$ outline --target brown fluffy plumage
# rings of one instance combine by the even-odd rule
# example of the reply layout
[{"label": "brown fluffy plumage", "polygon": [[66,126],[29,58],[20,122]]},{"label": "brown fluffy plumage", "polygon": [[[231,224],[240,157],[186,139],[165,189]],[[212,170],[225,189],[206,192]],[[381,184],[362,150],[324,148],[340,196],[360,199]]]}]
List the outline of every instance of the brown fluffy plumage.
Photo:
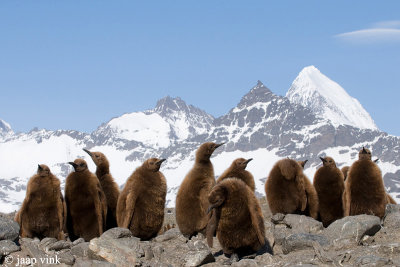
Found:
[{"label": "brown fluffy plumage", "polygon": [[176,221],[181,233],[190,237],[205,230],[210,216],[207,212],[207,209],[209,205],[208,199],[208,195],[215,184],[214,170],[210,158],[215,149],[223,144],[217,144],[210,142],[208,142],[201,145],[196,152],[196,159],[193,167],[185,177],[178,191],[176,199]]},{"label": "brown fluffy plumage", "polygon": [[381,172],[378,166],[371,159],[371,152],[367,149],[363,147],[359,153],[359,160],[356,161],[351,165],[346,182],[345,194],[343,196],[343,201],[345,208],[345,216],[351,215],[368,214],[377,216],[381,218],[384,216],[386,204],[390,201],[386,194]]},{"label": "brown fluffy plumage", "polygon": [[[319,204],[318,197],[317,193],[313,185],[303,172],[304,186],[306,192],[307,202],[306,209],[301,214],[312,217],[315,219],[319,218],[318,217]],[[304,170],[305,165],[308,160],[304,160],[306,161],[297,161]]]},{"label": "brown fluffy plumage", "polygon": [[323,162],[323,166],[318,169],[315,174],[313,183],[315,188],[318,195],[319,203],[319,213],[322,222],[325,228],[334,221],[343,217],[343,213],[342,196],[344,189],[344,179],[343,174],[340,169],[337,168],[334,160],[330,157],[320,158]]},{"label": "brown fluffy plumage", "polygon": [[288,214],[289,213],[301,213],[305,211],[307,203],[307,198],[305,190],[304,177],[303,170],[300,164],[298,164],[295,160],[289,159],[282,159],[276,163],[270,172],[265,185],[265,189],[266,195],[270,209],[273,214],[280,213]]},{"label": "brown fluffy plumage", "polygon": [[104,154],[100,152],[91,152],[88,150],[82,149],[90,155],[97,168],[96,169],[96,175],[99,180],[107,201],[107,213],[106,226],[105,230],[115,227],[117,227],[116,214],[116,208],[118,200],[119,194],[119,187],[110,173],[109,166],[109,162]]},{"label": "brown fluffy plumage", "polygon": [[26,196],[18,213],[16,214],[15,219],[20,225],[20,233],[21,237],[26,237],[31,238],[36,237],[40,238],[49,237],[57,238],[60,240],[64,239],[64,227],[66,215],[65,204],[61,192],[59,179],[51,173],[49,167],[43,164],[38,166],[37,174],[31,177],[27,186]]},{"label": "brown fluffy plumage", "polygon": [[[220,182],[213,188],[208,197],[210,205],[208,210],[215,209],[217,215],[217,219],[210,228],[215,229],[217,233],[217,237],[224,253],[228,254],[237,253],[240,249],[249,248],[256,252],[266,244],[265,235],[265,229],[263,217],[260,205],[253,192],[242,180],[234,178],[228,178]],[[208,243],[212,248],[212,235],[207,235]]]},{"label": "brown fluffy plumage", "polygon": [[152,158],[145,161],[141,166],[136,169],[128,179],[125,186],[120,195],[117,206],[117,216],[118,226],[130,229],[134,236],[138,237],[142,240],[148,240],[156,236],[163,224],[165,203],[167,190],[166,180],[163,174],[159,171],[161,164],[165,159]]},{"label": "brown fluffy plumage", "polygon": [[239,158],[235,160],[234,160],[228,169],[224,171],[221,175],[217,180],[217,184],[218,183],[227,178],[232,178],[232,177],[240,179],[246,184],[250,187],[253,192],[255,191],[255,184],[253,175],[248,171],[244,169],[248,166],[247,165],[252,159],[247,160],[243,158]]},{"label": "brown fluffy plumage", "polygon": [[82,159],[76,159],[75,161],[70,163],[74,168],[74,172],[70,173],[66,179],[65,190],[65,198],[67,206],[67,227],[70,239],[72,240],[81,237],[85,239],[85,241],[89,241],[93,238],[100,236],[104,232],[107,213],[107,204],[105,196],[98,179],[95,175],[88,170],[87,163]]}]

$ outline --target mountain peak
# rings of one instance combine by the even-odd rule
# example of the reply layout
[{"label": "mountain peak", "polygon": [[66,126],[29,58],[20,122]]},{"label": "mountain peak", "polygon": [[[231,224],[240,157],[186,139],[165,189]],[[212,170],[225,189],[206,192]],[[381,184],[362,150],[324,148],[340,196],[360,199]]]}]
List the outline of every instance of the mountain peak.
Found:
[{"label": "mountain peak", "polygon": [[246,106],[249,106],[256,103],[261,102],[266,102],[270,101],[271,97],[274,95],[271,90],[267,87],[260,81],[258,80],[256,85],[245,95],[242,98],[238,105],[239,108]]},{"label": "mountain peak", "polygon": [[12,133],[13,132],[11,127],[8,123],[1,119],[0,120],[0,135],[4,135],[10,133]]},{"label": "mountain peak", "polygon": [[163,98],[158,100],[156,106],[154,110],[158,112],[161,112],[167,110],[165,109],[178,110],[186,109],[187,107],[186,103],[180,98],[179,97],[173,98],[169,96],[167,96]]},{"label": "mountain peak", "polygon": [[368,113],[362,106],[357,99],[352,97],[338,84],[323,74],[314,66],[307,66],[301,71],[292,84],[286,95],[287,98],[293,103],[299,104],[309,108],[315,112],[319,116],[329,120],[335,125],[349,125],[363,129],[372,129],[376,130],[377,128],[373,120]]}]

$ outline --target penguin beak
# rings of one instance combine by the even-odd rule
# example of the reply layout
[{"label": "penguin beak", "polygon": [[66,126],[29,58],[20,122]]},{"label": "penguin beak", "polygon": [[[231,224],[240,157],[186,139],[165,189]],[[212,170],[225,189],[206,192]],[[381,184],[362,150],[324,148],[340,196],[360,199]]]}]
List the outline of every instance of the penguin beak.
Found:
[{"label": "penguin beak", "polygon": [[83,149],[83,151],[84,151],[88,154],[90,154],[88,155],[92,157],[92,153],[88,150],[87,149]]},{"label": "penguin beak", "polygon": [[38,163],[38,170],[43,170],[43,169]]},{"label": "penguin beak", "polygon": [[320,157],[321,160],[324,164],[326,161],[324,158]]},{"label": "penguin beak", "polygon": [[215,208],[213,205],[210,205],[207,210],[207,214],[208,214],[212,211],[211,210]]},{"label": "penguin beak", "polygon": [[75,171],[78,166],[76,163],[72,162],[68,162],[68,164],[72,165],[74,167]]},{"label": "penguin beak", "polygon": [[254,159],[252,158],[249,159],[246,161],[245,162],[246,167],[248,163]]},{"label": "penguin beak", "polygon": [[222,142],[224,143],[217,144],[215,145],[215,149],[225,144],[227,142]]},{"label": "penguin beak", "polygon": [[155,165],[161,166],[161,164],[165,161],[167,160],[165,159],[161,159],[155,163],[157,164]]},{"label": "penguin beak", "polygon": [[308,161],[308,159],[304,161],[303,165],[305,165]]},{"label": "penguin beak", "polygon": [[378,158],[373,161],[376,163],[379,161],[379,158]]},{"label": "penguin beak", "polygon": [[363,153],[366,154],[368,153],[365,148],[364,146],[363,148]]}]

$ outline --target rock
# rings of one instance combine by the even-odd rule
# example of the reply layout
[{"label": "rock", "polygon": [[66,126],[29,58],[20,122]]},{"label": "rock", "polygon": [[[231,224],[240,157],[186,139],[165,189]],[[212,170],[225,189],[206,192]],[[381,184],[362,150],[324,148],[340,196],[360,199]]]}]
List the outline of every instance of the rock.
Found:
[{"label": "rock", "polygon": [[[21,250],[26,251],[27,254],[31,257],[37,259],[44,258],[42,259],[48,258],[48,255],[41,249],[40,248],[40,240],[36,239],[25,238],[21,238],[20,241],[21,246]],[[38,262],[38,265],[41,266],[41,264],[42,263]]]},{"label": "rock", "polygon": [[385,216],[389,215],[387,214],[395,213],[399,213],[400,211],[400,204],[387,204],[385,210]]},{"label": "rock", "polygon": [[275,261],[273,256],[272,255],[268,253],[264,253],[264,254],[256,256],[255,259],[258,263],[265,265],[271,265],[271,266],[275,265]]},{"label": "rock", "polygon": [[189,251],[185,258],[185,266],[191,267],[194,266],[200,266],[204,264],[205,264],[216,261],[210,250],[203,250],[201,251]]},{"label": "rock", "polygon": [[317,242],[320,246],[325,246],[329,245],[329,241],[325,236],[312,234],[301,233],[299,234],[293,234],[285,238],[282,245],[282,250],[284,254],[287,254],[293,251],[302,250],[310,248],[313,248],[313,242]]},{"label": "rock", "polygon": [[78,257],[88,257],[89,253],[88,254],[89,248],[89,242],[82,242],[84,243],[79,243],[79,244],[72,247],[70,251],[73,256]]},{"label": "rock", "polygon": [[77,245],[85,242],[86,241],[82,238],[79,238],[75,240],[72,244],[72,246],[76,246]]},{"label": "rock", "polygon": [[49,250],[49,246],[50,246],[58,241],[56,238],[51,238],[47,237],[43,239],[42,239],[40,243],[40,247],[44,250],[47,251]]},{"label": "rock", "polygon": [[156,237],[155,240],[157,242],[162,242],[170,240],[176,238],[180,236],[183,236],[179,230],[178,228],[174,228],[170,229],[163,234],[161,235]]},{"label": "rock", "polygon": [[279,213],[276,214],[271,217],[271,222],[275,224],[279,224],[279,223],[283,222],[284,218],[285,218],[285,214]]},{"label": "rock", "polygon": [[400,243],[391,243],[383,245],[382,245],[378,248],[378,252],[382,253],[383,254],[390,255],[395,254],[400,255]]},{"label": "rock", "polygon": [[390,204],[389,203],[386,207],[383,225],[388,228],[394,229],[395,230],[399,230],[400,228],[400,205]]},{"label": "rock", "polygon": [[250,259],[244,259],[237,262],[235,262],[230,266],[235,267],[258,267],[258,262],[257,264],[256,260]]},{"label": "rock", "polygon": [[291,214],[287,214],[284,218],[282,222],[284,224],[291,228],[293,234],[294,233],[309,233],[316,234],[321,233],[324,228],[321,222],[318,221],[310,217],[302,215]]},{"label": "rock", "polygon": [[58,254],[58,255],[60,259],[58,260],[62,263],[64,263],[68,265],[73,265],[75,261],[75,259],[73,255],[72,255],[70,251],[64,251],[66,252],[62,252]]},{"label": "rock", "polygon": [[103,261],[93,260],[84,259],[78,258],[80,259],[76,259],[75,264],[72,266],[77,267],[116,267],[117,265],[107,262]]},{"label": "rock", "polygon": [[0,240],[8,240],[15,241],[18,239],[20,228],[17,222],[14,221],[6,217],[0,216]]},{"label": "rock", "polygon": [[341,219],[337,220],[330,225],[324,231],[324,235],[329,239],[335,244],[345,244],[347,245],[358,244],[362,238],[366,235],[372,236],[376,233],[381,229],[380,218],[375,216],[369,215],[348,216]]},{"label": "rock", "polygon": [[366,256],[362,256],[356,259],[355,264],[357,266],[384,266],[392,264],[392,261],[389,259],[384,258],[373,255],[364,255]]},{"label": "rock", "polygon": [[9,240],[1,240],[0,243],[0,256],[4,256],[9,255],[9,254],[20,250],[20,247],[16,245],[13,241]]},{"label": "rock", "polygon": [[135,266],[141,256],[144,255],[144,251],[141,251],[140,245],[139,243],[140,239],[132,236],[131,232],[127,229],[123,228],[114,228],[107,231],[99,238],[95,238],[90,241],[89,245],[89,249],[96,255],[118,266]]},{"label": "rock", "polygon": [[133,235],[129,229],[125,228],[116,227],[108,230],[101,235],[102,238],[107,239],[117,239],[127,237],[132,237]]},{"label": "rock", "polygon": [[68,241],[61,240],[56,242],[55,242],[46,247],[46,249],[47,251],[52,250],[59,251],[63,249],[67,249],[71,248],[72,243]]}]

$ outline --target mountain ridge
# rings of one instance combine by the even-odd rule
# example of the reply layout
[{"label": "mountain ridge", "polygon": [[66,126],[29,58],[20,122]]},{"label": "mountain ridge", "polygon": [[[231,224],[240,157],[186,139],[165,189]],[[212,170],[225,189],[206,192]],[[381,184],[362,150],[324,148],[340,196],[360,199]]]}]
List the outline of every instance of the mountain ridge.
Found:
[{"label": "mountain ridge", "polygon": [[[400,201],[400,160],[397,156],[400,152],[400,138],[375,129],[362,129],[348,125],[335,125],[314,113],[310,108],[291,102],[287,97],[276,95],[259,80],[229,112],[217,118],[200,109],[186,103],[180,98],[165,97],[159,100],[153,109],[123,114],[108,121],[89,134],[65,130],[51,131],[39,129],[26,133],[14,134],[6,138],[0,138],[0,161],[8,165],[8,169],[0,169],[0,209],[12,210],[17,208],[24,196],[26,181],[34,174],[37,163],[46,163],[60,180],[62,188],[65,182],[65,178],[72,168],[66,163],[78,157],[86,159],[91,171],[96,170],[92,160],[83,152],[82,148],[103,152],[109,159],[112,173],[118,184],[122,185],[136,167],[140,166],[144,160],[150,157],[168,158],[161,170],[166,177],[168,186],[167,205],[173,207],[177,190],[186,173],[192,167],[196,149],[202,143],[207,141],[228,142],[216,151],[212,158],[216,176],[220,175],[236,157],[254,158],[247,168],[255,177],[258,196],[263,195],[265,181],[269,171],[277,160],[286,157],[309,160],[305,172],[311,180],[315,169],[321,165],[319,156],[329,155],[336,159],[339,167],[351,164],[357,157],[359,149],[363,146],[371,147],[374,158],[378,156],[388,191]],[[160,124],[152,128],[147,118],[152,118]],[[130,124],[124,124],[127,119]]]}]

